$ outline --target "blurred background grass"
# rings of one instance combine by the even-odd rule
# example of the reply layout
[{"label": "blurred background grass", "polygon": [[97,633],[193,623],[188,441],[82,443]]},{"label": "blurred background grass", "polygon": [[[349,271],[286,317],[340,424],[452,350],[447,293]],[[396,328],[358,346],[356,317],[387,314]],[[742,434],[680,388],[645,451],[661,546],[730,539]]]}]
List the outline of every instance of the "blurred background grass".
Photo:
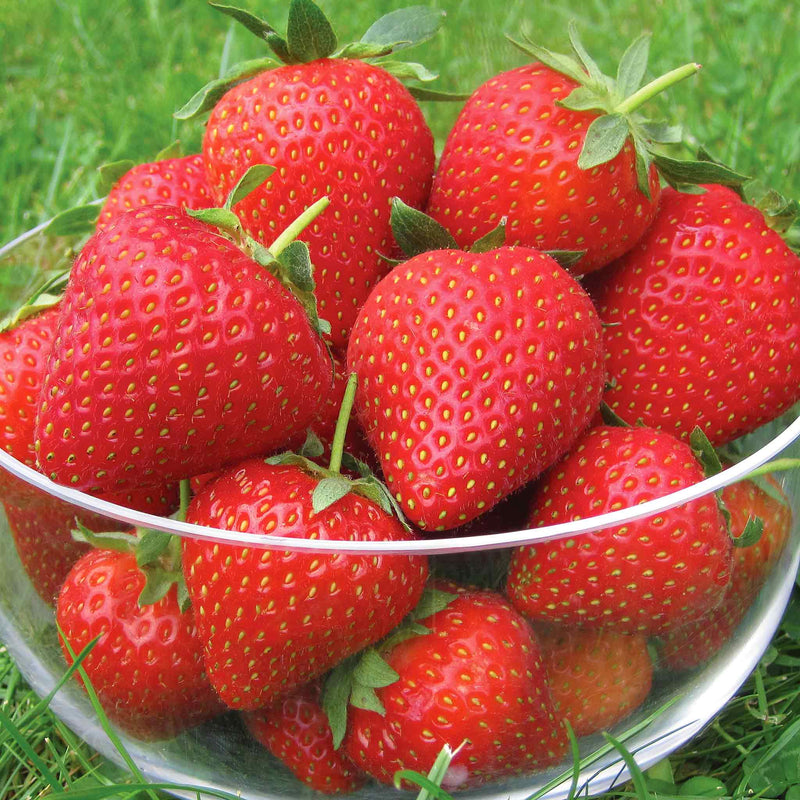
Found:
[{"label": "blurred background grass", "polygon": [[[199,149],[202,123],[178,123],[171,114],[202,85],[237,61],[264,55],[264,48],[254,37],[199,0],[0,0],[0,244],[66,208],[98,197],[97,167],[117,159],[149,160],[172,141],[180,138],[187,152]],[[574,19],[587,46],[604,68],[611,71],[628,43],[644,31],[652,32],[650,77],[690,60],[701,63],[703,70],[659,101],[661,109],[715,156],[791,197],[800,198],[800,91],[796,44],[800,41],[800,13],[796,3],[771,0],[732,0],[723,4],[674,0],[571,0],[559,3],[520,1],[488,4],[485,0],[440,0],[429,3],[448,12],[444,29],[436,39],[408,55],[440,73],[439,88],[466,93],[498,71],[526,62],[503,36],[524,32],[552,49],[567,51],[566,23]],[[770,666],[760,670],[703,737],[672,760],[683,776],[696,773],[723,779],[732,791],[755,761],[764,766],[763,753],[783,741],[780,750],[800,764],[800,743],[789,747],[781,737],[794,730],[783,724],[798,707],[799,681],[790,677],[800,664],[800,611],[795,602],[790,631],[785,624],[769,656]],[[58,722],[38,716],[30,746],[72,777],[88,770],[91,757]],[[397,0],[348,3],[320,0],[343,42],[357,39],[380,14],[411,3]],[[36,797],[45,788],[9,748],[0,753],[0,798]],[[0,710],[18,720],[33,699],[0,646]],[[440,147],[458,111],[459,104],[423,104]],[[238,0],[238,4],[264,17],[283,31],[288,3],[275,0]],[[0,305],[8,304],[25,277],[18,270],[0,270]],[[795,781],[783,782],[781,791],[800,795],[800,767]],[[765,796],[779,796],[761,783],[757,788]]]},{"label": "blurred background grass", "polygon": [[[56,212],[96,196],[96,167],[119,158],[147,160],[178,137],[189,152],[200,147],[201,123],[177,123],[171,114],[202,85],[233,63],[265,53],[260,41],[200,0],[0,0],[0,78],[4,92],[0,113],[0,241],[6,241]],[[566,23],[572,18],[600,64],[611,71],[625,46],[644,30],[652,32],[651,76],[688,61],[700,62],[704,68],[695,78],[673,89],[662,106],[715,156],[748,173],[759,174],[775,189],[799,197],[800,115],[796,46],[800,38],[800,20],[795,2],[733,0],[725,4],[650,0],[614,0],[555,3],[523,1],[489,4],[481,0],[439,0],[430,4],[447,11],[445,28],[437,38],[409,54],[439,72],[441,89],[469,91],[496,72],[526,61],[503,37],[523,30],[553,49],[567,50]],[[358,38],[378,15],[410,3],[387,0],[343,4],[322,0],[342,42]],[[457,104],[426,104],[425,111],[438,142],[442,142],[459,109]],[[289,3],[271,0],[242,0],[239,4],[265,17],[282,31]]]}]

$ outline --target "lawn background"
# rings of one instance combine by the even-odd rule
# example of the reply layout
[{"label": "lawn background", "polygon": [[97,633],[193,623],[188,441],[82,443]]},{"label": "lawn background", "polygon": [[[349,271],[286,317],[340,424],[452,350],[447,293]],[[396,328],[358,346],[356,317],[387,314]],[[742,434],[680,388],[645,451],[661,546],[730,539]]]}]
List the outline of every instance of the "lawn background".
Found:
[{"label": "lawn background", "polygon": [[[201,124],[176,122],[170,115],[204,83],[237,61],[263,55],[262,43],[199,0],[0,0],[0,244],[60,211],[99,196],[97,167],[116,159],[149,160],[174,139],[180,139],[187,153],[199,148]],[[698,61],[704,69],[653,105],[684,126],[689,144],[705,146],[713,155],[791,197],[800,197],[800,91],[797,56],[800,22],[796,3],[767,0],[713,3],[612,0],[605,2],[486,2],[449,0],[430,4],[448,12],[444,29],[433,41],[407,54],[439,72],[439,89],[467,92],[495,73],[528,60],[503,39],[506,32],[519,36],[521,30],[552,49],[567,51],[566,22],[574,20],[590,52],[612,74],[624,47],[644,30],[653,32],[650,77],[689,61]],[[787,790],[790,797],[800,795],[800,749],[790,723],[798,692],[797,614],[792,610],[765,664],[706,735],[672,759],[676,776],[663,769],[649,779],[683,780],[695,773],[722,778],[729,793],[755,788],[770,797]],[[93,755],[48,715],[38,715],[25,731],[66,784],[89,769]],[[380,14],[409,4],[396,1],[346,2],[320,2],[331,18],[342,42],[357,39]],[[0,747],[0,798],[36,797],[41,787],[33,773],[22,768],[12,748]],[[21,720],[34,701],[0,647],[0,709],[11,719]],[[423,104],[439,147],[458,111],[459,104]],[[239,0],[283,31],[288,3]],[[16,270],[0,270],[0,305],[8,305],[27,277]]]}]

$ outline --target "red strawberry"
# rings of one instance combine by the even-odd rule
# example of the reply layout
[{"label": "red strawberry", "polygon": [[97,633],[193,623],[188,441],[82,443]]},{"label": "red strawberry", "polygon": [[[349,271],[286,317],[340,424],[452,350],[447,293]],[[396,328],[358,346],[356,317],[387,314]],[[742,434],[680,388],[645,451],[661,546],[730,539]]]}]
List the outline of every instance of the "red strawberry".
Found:
[{"label": "red strawberry", "polygon": [[481,254],[444,250],[425,252],[395,267],[372,292],[355,325],[348,350],[348,365],[360,378],[356,409],[367,437],[378,455],[386,482],[409,519],[424,530],[443,530],[468,522],[529,481],[568,450],[598,407],[604,380],[600,327],[593,305],[579,284],[547,255],[525,248],[501,248]]},{"label": "red strawberry", "polygon": [[[34,443],[35,415],[50,349],[54,338],[59,314],[58,306],[51,306],[0,331],[0,446],[9,454],[27,466],[35,469],[36,459]],[[36,488],[14,476],[0,468],[0,500],[19,507],[38,502],[41,494]]]},{"label": "red strawberry", "polygon": [[204,672],[201,642],[197,635],[192,612],[180,611],[175,584],[163,598],[154,603],[142,606],[137,602],[145,584],[145,576],[139,568],[133,553],[98,549],[85,554],[75,565],[67,577],[58,599],[56,618],[65,638],[62,647],[68,662],[74,661],[70,649],[76,656],[96,637],[101,637],[82,663],[104,710],[111,720],[133,736],[144,739],[169,738],[224,711]]},{"label": "red strawberry", "polygon": [[[419,600],[428,572],[425,557],[398,555],[358,555],[266,549],[188,538],[184,540],[184,563],[187,586],[197,614],[209,676],[228,707],[245,710],[261,708],[322,674],[340,661],[387,634]],[[323,483],[296,463],[279,464],[251,458],[209,483],[192,499],[187,516],[189,522],[239,532],[311,539],[360,541],[401,540],[410,538],[400,522],[372,501],[351,491],[317,512],[311,496]],[[345,480],[341,475],[330,479],[340,483]]]},{"label": "red strawberry", "polygon": [[158,483],[211,471],[247,455],[279,449],[316,417],[317,398],[331,386],[332,371],[329,358],[302,305],[280,282],[211,226],[191,217],[185,209],[153,204],[124,214],[85,245],[74,265],[66,292],[37,417],[37,456],[40,467],[51,479],[85,490],[116,491],[125,486]]},{"label": "red strawberry", "polygon": [[[37,506],[32,503],[23,508],[9,503],[3,503],[9,529],[22,565],[38,595],[48,604],[53,604],[65,578],[75,562],[90,549],[88,544],[74,540],[71,535],[78,509],[71,505],[45,495]],[[82,520],[91,528],[96,528],[92,517]],[[101,530],[109,526],[103,517],[97,517],[103,521]]]},{"label": "red strawberry", "polygon": [[632,423],[640,420],[685,438],[698,425],[714,445],[721,445],[773,419],[800,399],[800,346],[800,262],[777,233],[768,228],[760,212],[742,201],[732,189],[710,184],[700,195],[664,190],[660,212],[642,243],[600,277],[594,294],[605,328],[609,385],[605,400],[620,417]]},{"label": "red strawberry", "polygon": [[579,737],[610,729],[642,704],[649,693],[652,683],[653,668],[646,637],[640,634],[627,634],[609,630],[572,629],[551,627],[537,628],[555,711],[569,722],[575,734]]},{"label": "red strawberry", "polygon": [[[48,604],[53,604],[67,573],[78,558],[88,550],[88,545],[73,538],[72,532],[77,526],[76,518],[88,530],[99,533],[117,528],[119,524],[101,515],[83,510],[35,489],[38,494],[36,501],[30,500],[23,507],[7,502],[3,503],[8,523],[22,566],[40,597]],[[134,491],[122,497],[103,495],[103,499],[153,514],[164,515],[171,513],[177,506],[177,487],[173,485],[161,492]]]},{"label": "red strawberry", "polygon": [[350,793],[363,785],[365,778],[341,750],[335,749],[328,719],[320,704],[320,688],[318,683],[306,686],[287,696],[268,708],[243,713],[243,718],[251,734],[274,755],[290,768],[298,779],[314,790],[326,794]]},{"label": "red strawberry", "polygon": [[441,785],[449,791],[478,786],[486,782],[530,773],[559,762],[565,751],[567,738],[554,713],[537,639],[524,618],[498,593],[460,588],[454,600],[421,621],[431,632],[403,639],[383,654],[387,664],[399,675],[396,681],[375,691],[386,713],[355,707],[350,709],[349,731],[345,743],[346,752],[356,765],[381,782],[392,784],[396,770],[411,769],[426,774],[445,744],[454,750],[464,743],[453,759]]},{"label": "red strawberry", "polygon": [[[591,627],[608,626],[620,631],[657,634],[703,615],[718,604],[731,576],[732,546],[724,519],[714,496],[707,496],[650,517],[618,526],[518,548],[512,557],[506,590],[514,605],[533,620]],[[636,505],[694,484],[704,478],[703,470],[689,446],[668,434],[651,429],[599,426],[586,433],[571,452],[544,477],[534,496],[529,522],[531,527],[568,522]]]},{"label": "red strawberry", "polygon": [[166,204],[194,209],[205,208],[214,205],[206,180],[202,154],[160,159],[155,161],[135,165],[123,174],[112,186],[100,211],[96,228],[101,231],[116,217],[128,210],[155,203]]},{"label": "red strawberry", "polygon": [[772,571],[788,539],[792,525],[792,509],[776,482],[770,479],[770,488],[768,492],[753,481],[746,480],[725,487],[722,491],[722,499],[731,517],[731,530],[735,537],[743,536],[749,522],[758,520],[763,528],[757,542],[735,547],[731,582],[719,606],[699,620],[665,634],[661,642],[661,658],[670,669],[688,669],[697,666],[710,658],[731,638]]},{"label": "red strawberry", "polygon": [[604,266],[634,245],[650,224],[658,204],[660,184],[651,149],[665,129],[650,125],[635,114],[638,104],[668,84],[694,73],[698,66],[690,64],[638,93],[647,53],[647,38],[636,41],[622,59],[623,70],[616,81],[601,75],[570,30],[577,58],[556,55],[529,43],[519,45],[538,61],[498,74],[476,89],[465,104],[444,145],[426,212],[451,232],[460,247],[468,247],[507,218],[507,242],[545,250],[585,251],[583,256],[571,269],[577,273],[586,273]]},{"label": "red strawberry", "polygon": [[[389,265],[382,257],[391,253],[390,200],[396,196],[418,209],[425,205],[430,188],[435,160],[432,134],[420,109],[410,92],[380,65],[352,58],[328,58],[336,49],[335,35],[324,17],[308,42],[292,35],[305,19],[292,21],[295,7],[303,6],[303,18],[313,3],[290,5],[289,38],[274,50],[287,65],[265,71],[229,89],[214,107],[206,127],[203,146],[208,181],[220,203],[250,165],[262,162],[277,167],[276,176],[235,206],[248,233],[266,245],[289,220],[323,194],[331,198],[331,209],[311,225],[305,235],[315,268],[320,315],[332,325],[331,340],[335,346],[344,345],[361,303]],[[272,45],[278,38],[272,28],[266,39]],[[366,41],[358,48],[368,57]]]}]

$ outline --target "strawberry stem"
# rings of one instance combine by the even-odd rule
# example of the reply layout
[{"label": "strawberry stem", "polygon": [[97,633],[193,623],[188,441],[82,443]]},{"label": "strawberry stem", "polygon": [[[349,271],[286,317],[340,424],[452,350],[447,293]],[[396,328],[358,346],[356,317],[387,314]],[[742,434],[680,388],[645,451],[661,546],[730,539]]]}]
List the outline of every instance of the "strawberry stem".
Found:
[{"label": "strawberry stem", "polygon": [[701,65],[696,63],[689,63],[674,69],[655,79],[641,88],[625,99],[614,109],[616,113],[624,115],[632,113],[653,97],[670,87],[695,74],[701,69]]},{"label": "strawberry stem", "polygon": [[794,470],[800,468],[800,459],[787,457],[780,458],[767,462],[744,476],[741,480],[746,480],[752,478],[770,474],[774,472]]},{"label": "strawberry stem", "polygon": [[336,473],[340,472],[344,447],[344,441],[355,397],[358,379],[355,373],[350,373],[347,382],[339,413],[331,447],[331,455],[329,465],[329,470]]},{"label": "strawberry stem", "polygon": [[330,199],[326,196],[324,196],[311,205],[290,224],[277,238],[269,248],[269,250],[273,257],[277,259],[284,249],[296,239],[309,224],[327,208],[330,203]]},{"label": "strawberry stem", "polygon": [[182,479],[179,484],[179,507],[174,517],[179,521],[186,521],[187,510],[192,493],[191,488],[191,484],[189,479]]}]

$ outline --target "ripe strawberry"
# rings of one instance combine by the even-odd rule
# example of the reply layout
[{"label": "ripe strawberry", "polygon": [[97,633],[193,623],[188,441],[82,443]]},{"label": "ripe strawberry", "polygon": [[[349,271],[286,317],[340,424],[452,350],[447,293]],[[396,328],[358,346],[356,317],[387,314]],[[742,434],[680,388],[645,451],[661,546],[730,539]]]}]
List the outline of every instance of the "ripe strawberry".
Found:
[{"label": "ripe strawberry", "polygon": [[[91,547],[87,544],[73,540],[71,532],[74,527],[77,510],[74,506],[44,495],[38,507],[31,503],[24,508],[4,501],[3,505],[9,529],[15,544],[15,548],[24,569],[38,595],[48,604],[54,603],[62,584],[73,564]],[[87,527],[95,528],[94,515],[83,520]],[[101,530],[107,527],[105,518],[99,517],[103,521]]]},{"label": "ripe strawberry", "polygon": [[[427,576],[427,559],[415,555],[358,555],[269,549],[185,538],[183,559],[187,586],[195,608],[209,676],[225,703],[232,708],[251,711],[274,702],[276,698],[318,677],[340,661],[385,635],[417,603]],[[240,532],[302,538],[357,541],[400,540],[410,538],[401,523],[374,502],[351,491],[320,509],[318,488],[323,483],[297,463],[268,463],[260,459],[249,459],[204,486],[192,500],[186,518],[193,523]],[[340,486],[345,479],[339,475],[329,479]]]},{"label": "ripe strawberry", "polygon": [[[11,323],[0,334],[0,446],[14,458],[31,468],[37,467],[34,440],[35,415],[49,353],[55,334],[59,313],[58,306],[52,305],[28,317]],[[6,470],[0,469],[0,497],[4,502],[21,508],[29,504],[38,502],[41,494],[36,488],[14,476]]]},{"label": "ripe strawberry", "polygon": [[768,228],[761,213],[741,200],[731,188],[709,184],[701,195],[664,190],[659,214],[641,243],[600,277],[594,294],[605,328],[609,385],[604,399],[619,416],[632,423],[640,420],[685,438],[698,425],[714,445],[721,445],[773,419],[800,399],[800,346],[800,293],[800,262],[777,233]]},{"label": "ripe strawberry", "polygon": [[145,576],[139,568],[134,553],[94,549],[81,557],[67,576],[58,599],[56,617],[64,637],[62,649],[69,663],[95,638],[100,637],[82,664],[104,710],[110,719],[131,735],[144,739],[169,738],[224,711],[209,682],[203,668],[202,645],[197,635],[192,611],[180,611],[174,583],[166,595],[153,604],[139,605],[139,596],[145,585]]},{"label": "ripe strawberry", "polygon": [[[47,604],[53,604],[63,582],[72,566],[89,548],[88,544],[73,539],[72,532],[79,523],[91,531],[99,533],[116,528],[119,524],[102,515],[82,510],[57,498],[36,490],[38,494],[36,501],[29,500],[22,506],[9,502],[3,502],[10,532],[23,567],[37,593]],[[174,485],[159,492],[133,491],[121,497],[104,494],[103,499],[153,514],[164,515],[171,513],[177,506],[178,488]]]},{"label": "ripe strawberry", "polygon": [[584,251],[584,255],[570,270],[582,274],[599,269],[631,248],[649,226],[658,205],[660,186],[653,148],[658,141],[674,141],[675,130],[653,125],[636,114],[639,104],[670,84],[694,73],[698,65],[689,64],[639,90],[647,61],[648,38],[638,39],[624,55],[616,81],[603,75],[579,43],[573,28],[569,32],[577,58],[554,54],[529,42],[517,45],[537,61],[497,74],[476,89],[465,104],[443,147],[426,212],[451,232],[460,247],[468,247],[507,218],[507,243],[545,250]]},{"label": "ripe strawberry", "polygon": [[549,256],[526,248],[500,248],[481,254],[447,249],[422,253],[395,267],[372,292],[357,320],[348,349],[348,366],[360,378],[356,410],[389,486],[407,517],[423,530],[443,530],[465,524],[532,479],[569,449],[598,407],[604,380],[601,334],[594,307],[582,287]]},{"label": "ripe strawberry", "polygon": [[648,648],[646,636],[639,634],[627,634],[609,630],[596,630],[542,626],[537,628],[550,688],[556,712],[569,722],[575,734],[579,737],[610,729],[642,704],[649,693],[652,683],[653,667]]},{"label": "ripe strawberry", "polygon": [[[607,626],[619,631],[657,634],[703,615],[718,604],[731,576],[732,546],[724,519],[714,496],[706,496],[662,513],[626,524],[518,548],[512,557],[506,591],[514,605],[533,620],[590,627]],[[640,504],[698,482],[705,476],[690,447],[671,435],[651,429],[601,426],[589,429],[572,451],[544,477],[534,496],[529,523],[531,527],[568,522]]]},{"label": "ripe strawberry", "polygon": [[448,791],[466,789],[507,777],[528,774],[559,762],[565,751],[568,738],[556,718],[548,690],[539,645],[531,627],[499,593],[443,585],[446,591],[455,591],[456,597],[446,606],[421,621],[430,632],[403,639],[381,654],[399,678],[375,692],[386,713],[382,715],[374,709],[350,708],[349,730],[344,744],[347,754],[356,765],[381,782],[392,784],[396,770],[411,769],[427,774],[444,744],[454,749],[464,743],[453,759],[441,785]]},{"label": "ripe strawberry", "polygon": [[303,305],[272,275],[212,227],[174,206],[152,205],[122,215],[85,245],[74,265],[62,303],[58,335],[53,345],[37,417],[36,444],[39,467],[52,479],[85,490],[117,491],[125,486],[159,483],[215,470],[246,455],[278,449],[316,418],[316,398],[332,384],[332,369],[324,344],[311,325]]},{"label": "ripe strawberry", "polygon": [[113,184],[100,211],[96,228],[103,231],[115,217],[128,210],[155,203],[196,209],[210,207],[214,205],[206,180],[202,154],[165,158],[132,166]]},{"label": "ripe strawberry", "polygon": [[731,581],[719,606],[697,621],[668,632],[662,637],[660,654],[664,664],[672,669],[680,670],[693,668],[709,659],[729,640],[745,616],[773,569],[784,548],[792,528],[792,509],[776,481],[769,480],[770,488],[766,490],[753,481],[745,480],[725,487],[722,491],[723,502],[731,517],[730,526],[734,537],[742,537],[748,525],[757,519],[762,527],[760,536],[756,542],[735,547]]},{"label": "ripe strawberry", "polygon": [[331,198],[331,209],[311,225],[305,235],[315,268],[320,315],[332,324],[331,341],[336,346],[344,345],[361,303],[389,264],[381,257],[391,254],[390,199],[397,196],[413,207],[423,208],[429,193],[435,161],[433,136],[413,95],[382,66],[359,59],[388,54],[397,38],[370,53],[365,42],[360,43],[358,58],[333,57],[337,39],[325,17],[316,18],[317,28],[306,37],[294,35],[314,5],[310,2],[290,4],[288,41],[279,40],[271,26],[267,40],[286,65],[264,71],[230,88],[214,106],[204,134],[203,149],[208,181],[220,203],[250,165],[262,162],[277,167],[276,176],[235,206],[246,230],[257,240],[266,244],[292,217],[323,194]]},{"label": "ripe strawberry", "polygon": [[327,794],[336,794],[353,792],[365,783],[365,777],[346,756],[343,751],[335,749],[328,719],[320,703],[320,688],[318,684],[310,684],[283,698],[268,708],[243,713],[243,719],[252,736],[289,768],[298,779],[315,791]]}]

